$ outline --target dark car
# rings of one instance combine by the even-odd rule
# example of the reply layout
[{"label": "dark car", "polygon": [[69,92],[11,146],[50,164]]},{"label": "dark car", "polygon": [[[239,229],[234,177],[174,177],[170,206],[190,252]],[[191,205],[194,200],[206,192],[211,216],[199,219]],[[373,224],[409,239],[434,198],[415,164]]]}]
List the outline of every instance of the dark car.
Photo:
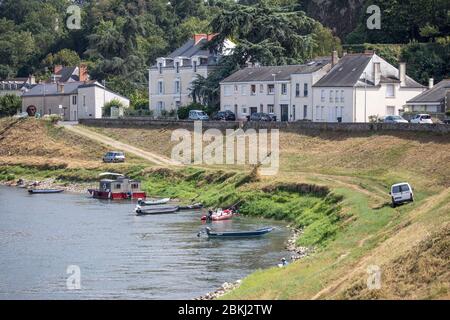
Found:
[{"label": "dark car", "polygon": [[450,124],[450,118],[447,118],[443,120],[443,123],[446,124]]},{"label": "dark car", "polygon": [[236,120],[236,116],[235,115],[232,111],[227,110],[225,111],[220,111],[216,113],[216,114],[212,116],[212,120],[221,121],[234,121]]},{"label": "dark car", "polygon": [[272,119],[271,116],[265,113],[253,113],[250,117],[250,121],[265,121],[269,122],[273,120]]}]

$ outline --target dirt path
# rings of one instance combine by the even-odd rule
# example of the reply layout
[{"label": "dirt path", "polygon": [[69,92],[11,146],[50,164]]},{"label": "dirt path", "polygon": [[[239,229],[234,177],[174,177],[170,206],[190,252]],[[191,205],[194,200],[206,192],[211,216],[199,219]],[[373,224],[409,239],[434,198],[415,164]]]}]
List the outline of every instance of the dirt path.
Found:
[{"label": "dirt path", "polygon": [[133,146],[113,139],[109,137],[79,126],[75,125],[72,123],[59,123],[59,125],[72,132],[109,146],[115,149],[126,152],[131,153],[135,155],[151,162],[157,165],[164,166],[173,166],[180,165],[179,163],[171,159]]}]

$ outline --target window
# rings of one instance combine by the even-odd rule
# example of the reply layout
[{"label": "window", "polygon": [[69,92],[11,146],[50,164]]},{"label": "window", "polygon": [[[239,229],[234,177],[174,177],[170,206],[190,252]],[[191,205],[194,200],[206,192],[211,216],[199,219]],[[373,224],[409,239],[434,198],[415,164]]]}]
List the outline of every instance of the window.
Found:
[{"label": "window", "polygon": [[260,86],[260,93],[264,93],[264,85],[262,84],[260,84],[259,88]]},{"label": "window", "polygon": [[287,84],[283,83],[282,85],[281,83],[281,94],[283,95],[287,95]]},{"label": "window", "polygon": [[197,61],[193,61],[193,66],[194,72],[197,72]]},{"label": "window", "polygon": [[316,106],[316,117],[315,117],[317,121],[320,120],[320,106]]},{"label": "window", "polygon": [[180,93],[180,82],[179,80],[175,80],[174,85],[174,93]]},{"label": "window", "polygon": [[308,115],[308,107],[309,106],[305,105],[303,107],[303,119],[307,119]]},{"label": "window", "polygon": [[114,185],[115,189],[121,189],[121,184],[116,184]]},{"label": "window", "polygon": [[251,95],[256,95],[256,85],[251,85]]},{"label": "window", "polygon": [[241,85],[241,93],[242,95],[246,95],[247,94],[246,91],[246,85]]},{"label": "window", "polygon": [[161,112],[163,109],[164,111],[164,102],[162,101],[158,101],[157,106],[158,111]]},{"label": "window", "polygon": [[132,189],[139,189],[139,185],[136,183],[132,183],[131,186]]},{"label": "window", "polygon": [[272,95],[275,94],[275,88],[274,84],[269,84],[267,87],[267,91],[268,89],[267,93],[268,95]]},{"label": "window", "polygon": [[232,93],[232,87],[228,85],[225,85],[224,88],[224,95],[226,96],[230,96]]},{"label": "window", "polygon": [[309,93],[308,90],[309,92],[308,88],[308,84],[306,82],[304,85],[304,97],[307,97]]},{"label": "window", "polygon": [[330,90],[329,102],[334,102],[334,91],[332,90]]},{"label": "window", "polygon": [[244,104],[241,108],[242,112],[242,114],[247,114],[247,108]]},{"label": "window", "polygon": [[83,95],[83,106],[86,107],[86,97],[87,96]]},{"label": "window", "polygon": [[386,87],[386,97],[390,98],[395,97],[395,89],[393,84],[388,84]]},{"label": "window", "polygon": [[158,63],[158,69],[160,74],[162,74],[162,63],[160,63],[162,62]]},{"label": "window", "polygon": [[234,92],[237,93],[239,92],[239,88],[238,85],[234,85]]},{"label": "window", "polygon": [[77,103],[77,96],[73,95],[75,96],[72,96],[72,105],[76,105]]},{"label": "window", "polygon": [[321,90],[321,102],[325,102],[325,90]]},{"label": "window", "polygon": [[294,104],[292,107],[292,120],[294,120],[295,122],[296,118],[296,107]]},{"label": "window", "polygon": [[344,103],[344,90],[341,90],[341,95],[340,102],[343,103]]},{"label": "window", "polygon": [[268,113],[274,113],[274,105],[273,104],[269,104],[267,105]]},{"label": "window", "polygon": [[176,73],[180,73],[179,72],[180,63],[178,62],[175,63]]},{"label": "window", "polygon": [[261,113],[264,112],[264,108],[263,104],[260,104],[260,111]]},{"label": "window", "polygon": [[386,114],[389,115],[395,115],[395,106],[387,106]]},{"label": "window", "polygon": [[300,84],[298,83],[296,83],[296,97],[299,97],[300,95]]},{"label": "window", "polygon": [[321,113],[320,118],[323,122],[324,121],[325,109],[325,108],[323,105],[321,108]]},{"label": "window", "polygon": [[158,81],[158,85],[157,92],[159,94],[163,94],[164,89],[163,86],[163,81],[159,80],[161,81]]}]

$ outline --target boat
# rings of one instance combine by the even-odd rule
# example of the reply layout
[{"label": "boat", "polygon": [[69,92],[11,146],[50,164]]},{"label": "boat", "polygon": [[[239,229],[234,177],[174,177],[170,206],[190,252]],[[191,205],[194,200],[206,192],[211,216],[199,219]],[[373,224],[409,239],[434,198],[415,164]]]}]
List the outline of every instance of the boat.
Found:
[{"label": "boat", "polygon": [[112,179],[105,178],[100,180],[98,189],[88,189],[88,191],[94,198],[103,199],[146,199],[146,193],[140,190],[141,186],[140,182],[136,180],[130,179],[119,173],[105,172],[99,175],[100,177],[104,177],[108,176],[114,178]]},{"label": "boat", "polygon": [[219,209],[210,216],[206,215],[202,216],[201,219],[203,221],[218,221],[229,220],[233,218],[234,214],[232,210],[223,210]]},{"label": "boat", "polygon": [[209,238],[245,238],[258,237],[266,234],[271,232],[274,228],[272,227],[267,227],[260,229],[259,229],[252,231],[242,231],[220,232],[212,232],[210,228],[206,227],[206,233]]},{"label": "boat", "polygon": [[195,204],[183,206],[181,206],[180,205],[179,210],[197,210],[203,208],[203,204],[199,203],[197,203]]},{"label": "boat", "polygon": [[177,206],[155,207],[147,208],[145,209],[139,206],[138,205],[135,209],[136,215],[147,215],[166,214],[172,214],[178,211],[179,207]]},{"label": "boat", "polygon": [[61,193],[65,190],[61,189],[28,189],[28,192],[31,194],[48,194]]},{"label": "boat", "polygon": [[168,203],[171,199],[169,198],[162,198],[164,199],[147,200],[147,201],[140,199],[138,199],[138,203],[140,206],[144,206],[159,205]]}]

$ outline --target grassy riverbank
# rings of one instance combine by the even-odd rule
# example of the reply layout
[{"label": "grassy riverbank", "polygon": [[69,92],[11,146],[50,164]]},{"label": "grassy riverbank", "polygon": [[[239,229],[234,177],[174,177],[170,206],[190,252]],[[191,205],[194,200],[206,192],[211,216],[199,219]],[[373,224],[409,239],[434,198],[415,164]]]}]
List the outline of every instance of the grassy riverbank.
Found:
[{"label": "grassy riverbank", "polygon": [[[241,286],[224,297],[240,299],[383,298],[448,298],[450,274],[444,263],[449,260],[450,187],[450,136],[405,133],[373,134],[320,132],[316,133],[280,133],[280,173],[274,177],[260,177],[250,166],[230,167],[161,168],[133,156],[126,164],[105,165],[99,160],[106,147],[79,137],[41,121],[29,120],[22,122],[2,134],[2,120],[0,120],[0,180],[23,177],[36,178],[54,177],[64,183],[94,182],[101,171],[118,171],[140,179],[149,195],[177,197],[184,202],[202,202],[209,206],[229,206],[239,202],[242,213],[287,220],[290,224],[305,229],[297,244],[316,247],[315,253],[282,269],[260,270],[243,280]],[[133,128],[95,128],[96,131],[150,151],[167,154],[170,144],[170,130]],[[414,187],[416,202],[395,208],[390,208],[388,190],[391,183],[408,180]],[[367,269],[371,264],[381,267],[383,281],[381,290],[368,290],[366,285]]]}]

